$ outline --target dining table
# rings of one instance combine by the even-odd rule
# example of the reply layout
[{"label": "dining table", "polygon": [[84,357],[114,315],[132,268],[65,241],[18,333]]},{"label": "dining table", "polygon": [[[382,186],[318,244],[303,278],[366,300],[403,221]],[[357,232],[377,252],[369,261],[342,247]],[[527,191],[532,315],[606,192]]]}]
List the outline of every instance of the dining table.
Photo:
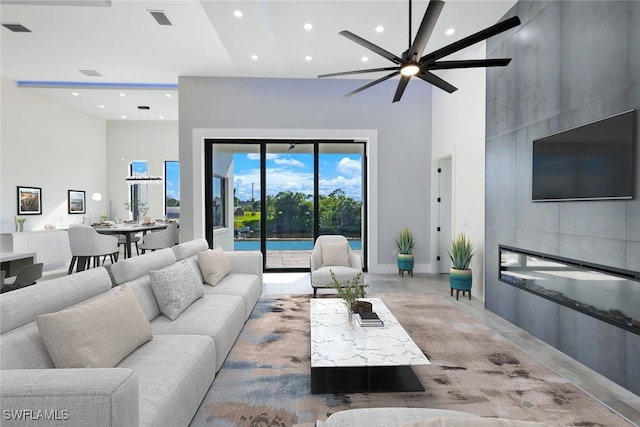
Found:
[{"label": "dining table", "polygon": [[131,246],[132,240],[132,236],[138,233],[142,233],[143,235],[150,231],[164,229],[169,225],[169,223],[161,222],[155,222],[150,224],[140,223],[124,223],[109,225],[91,225],[98,233],[112,235],[117,235],[121,234],[125,236],[126,242],[125,241],[124,252],[125,258],[130,258],[132,255],[132,250]]}]

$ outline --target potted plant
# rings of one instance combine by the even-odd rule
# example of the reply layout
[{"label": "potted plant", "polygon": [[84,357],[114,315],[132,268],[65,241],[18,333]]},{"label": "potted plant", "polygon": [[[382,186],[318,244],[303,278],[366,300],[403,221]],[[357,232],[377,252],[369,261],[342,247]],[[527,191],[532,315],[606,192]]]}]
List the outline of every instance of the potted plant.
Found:
[{"label": "potted plant", "polygon": [[459,233],[451,242],[451,246],[448,252],[452,265],[450,269],[450,282],[451,296],[453,296],[453,291],[456,290],[456,300],[458,297],[461,290],[464,296],[467,291],[469,292],[469,299],[471,299],[472,276],[472,272],[470,268],[470,263],[474,254],[473,246],[464,233]]},{"label": "potted plant", "polygon": [[414,259],[413,250],[415,244],[414,235],[408,228],[404,228],[400,233],[396,242],[398,250],[397,261],[398,268],[400,276],[403,276],[404,271],[408,271],[409,275],[413,276]]},{"label": "potted plant", "polygon": [[349,320],[351,320],[353,314],[357,309],[359,298],[364,298],[366,293],[365,289],[368,285],[361,283],[361,279],[362,273],[358,273],[353,279],[342,282],[339,281],[332,270],[330,270],[331,282],[331,288],[336,289],[340,297],[342,298],[347,310]]}]

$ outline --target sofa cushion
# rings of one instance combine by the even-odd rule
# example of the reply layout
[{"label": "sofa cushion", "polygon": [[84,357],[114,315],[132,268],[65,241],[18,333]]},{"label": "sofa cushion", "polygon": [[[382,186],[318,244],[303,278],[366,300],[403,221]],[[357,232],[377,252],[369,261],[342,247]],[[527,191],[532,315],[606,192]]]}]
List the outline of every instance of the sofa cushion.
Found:
[{"label": "sofa cushion", "polygon": [[160,270],[149,271],[151,285],[161,311],[166,316],[173,321],[188,307],[196,300],[204,295],[202,285],[197,274],[189,263],[181,261]]},{"label": "sofa cushion", "polygon": [[127,368],[136,372],[139,386],[139,402],[140,426],[188,426],[214,379],[216,362],[215,344],[211,337],[191,335],[160,335],[140,347],[121,362],[118,368]]},{"label": "sofa cushion", "polygon": [[227,275],[231,273],[231,265],[224,251],[219,247],[214,248],[216,249],[204,251],[198,253],[198,261],[205,283],[214,286]]},{"label": "sofa cushion", "polygon": [[232,273],[220,281],[216,287],[204,286],[204,291],[205,295],[234,295],[239,296],[243,299],[245,308],[245,321],[249,318],[261,294],[262,290],[261,283],[258,276],[251,274]]},{"label": "sofa cushion", "polygon": [[125,284],[116,292],[67,310],[41,315],[36,318],[36,323],[43,341],[56,368],[91,368],[114,367],[135,349],[152,338],[150,325],[144,316],[133,291]]},{"label": "sofa cushion", "polygon": [[348,242],[342,242],[340,243],[322,243],[322,266],[350,266],[349,259]]},{"label": "sofa cushion", "polygon": [[340,283],[353,280],[360,272],[361,275],[360,282],[363,282],[363,277],[360,270],[354,268],[342,266],[334,266],[330,267],[326,266],[318,269],[312,272],[312,286],[319,287],[330,287],[332,283],[331,273],[332,271]]},{"label": "sofa cushion", "polygon": [[427,418],[406,423],[401,426],[404,427],[545,427],[549,425],[537,422],[506,419],[488,418],[464,418],[442,417],[437,417],[435,418]]},{"label": "sofa cushion", "polygon": [[244,325],[245,321],[244,303],[242,298],[234,295],[206,295],[196,301],[181,315],[174,322],[163,316],[159,316],[151,322],[152,329],[154,336],[163,335],[205,335],[214,339],[216,352],[216,372],[222,365]]}]

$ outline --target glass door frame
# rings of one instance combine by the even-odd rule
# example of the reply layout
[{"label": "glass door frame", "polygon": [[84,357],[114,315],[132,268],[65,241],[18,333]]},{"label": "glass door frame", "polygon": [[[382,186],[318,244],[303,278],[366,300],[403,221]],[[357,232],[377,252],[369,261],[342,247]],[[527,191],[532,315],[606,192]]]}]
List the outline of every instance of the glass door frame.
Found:
[{"label": "glass door frame", "polygon": [[[222,138],[205,138],[205,222],[206,238],[212,248],[214,235],[213,218],[209,208],[212,203],[212,180],[214,175],[212,162],[213,144],[258,144],[260,149],[260,206],[262,213],[266,210],[267,204],[266,198],[267,172],[266,164],[267,158],[267,146],[271,143],[278,144],[313,145],[314,165],[313,204],[314,202],[313,236],[314,242],[320,234],[319,201],[319,168],[320,144],[336,144],[360,146],[362,159],[361,183],[362,187],[361,232],[363,263],[363,269],[367,272],[368,246],[368,192],[367,151],[366,142],[352,139],[284,139],[280,138],[270,139],[237,138],[230,139]],[[276,267],[267,268],[267,215],[261,214],[260,246],[263,259],[263,272],[293,272],[310,271],[310,268]]]}]

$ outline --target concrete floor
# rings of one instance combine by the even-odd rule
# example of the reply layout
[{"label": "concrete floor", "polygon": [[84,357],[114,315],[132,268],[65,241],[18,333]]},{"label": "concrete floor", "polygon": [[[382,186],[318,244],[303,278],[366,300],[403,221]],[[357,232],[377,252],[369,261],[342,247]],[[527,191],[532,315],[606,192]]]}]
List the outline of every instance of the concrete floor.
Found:
[{"label": "concrete floor", "polygon": [[[474,298],[470,301],[467,296],[456,301],[450,294],[448,275],[416,274],[412,277],[401,277],[396,274],[375,274],[365,273],[365,281],[368,285],[367,294],[384,293],[400,293],[421,292],[437,293],[453,301],[456,306],[476,319],[496,331],[532,357],[539,361],[627,419],[636,426],[640,426],[640,397],[618,385],[493,313],[485,309],[481,300]],[[263,294],[312,294],[309,273],[264,273]],[[59,269],[45,271],[42,281],[66,275],[66,266]],[[319,289],[318,294],[330,294],[336,291]]]}]

